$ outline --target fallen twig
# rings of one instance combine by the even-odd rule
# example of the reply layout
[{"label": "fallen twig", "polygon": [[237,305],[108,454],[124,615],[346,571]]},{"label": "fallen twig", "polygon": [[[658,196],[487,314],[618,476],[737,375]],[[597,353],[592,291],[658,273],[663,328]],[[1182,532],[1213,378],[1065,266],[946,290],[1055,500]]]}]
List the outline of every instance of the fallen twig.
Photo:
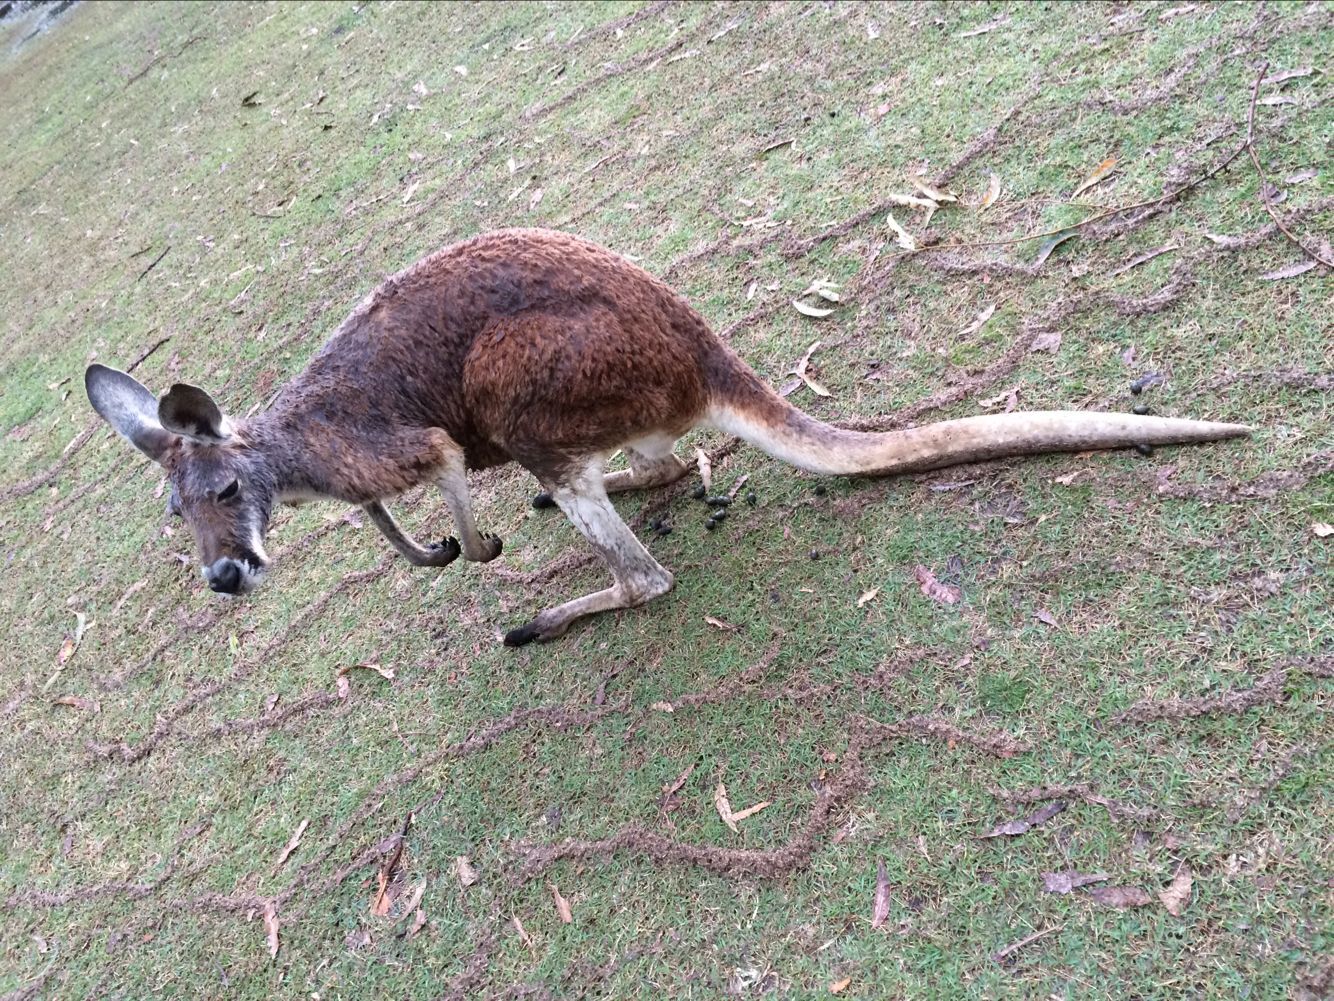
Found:
[{"label": "fallen twig", "polygon": [[1307,256],[1326,267],[1334,268],[1334,262],[1327,260],[1309,248],[1288,229],[1273,208],[1265,192],[1270,185],[1254,147],[1254,121],[1258,92],[1269,67],[1267,59],[1262,65],[1253,86],[1248,115],[1247,136],[1245,145],[1260,180],[1260,200],[1263,206],[1281,232]]},{"label": "fallen twig", "polygon": [[1063,929],[1065,925],[1057,925],[1034,933],[1004,947],[993,954],[992,959],[998,963],[1002,962],[1013,953],[1053,933]]},{"label": "fallen twig", "polygon": [[136,279],[137,282],[143,279],[147,274],[153,270],[160,261],[164,258],[171,248],[169,244],[140,274]]}]

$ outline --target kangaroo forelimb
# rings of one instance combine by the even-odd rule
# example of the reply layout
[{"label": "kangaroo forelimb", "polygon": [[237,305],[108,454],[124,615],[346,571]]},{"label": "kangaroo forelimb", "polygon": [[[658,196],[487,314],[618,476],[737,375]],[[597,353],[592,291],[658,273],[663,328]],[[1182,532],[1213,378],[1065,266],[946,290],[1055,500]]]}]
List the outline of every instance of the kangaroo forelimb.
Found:
[{"label": "kangaroo forelimb", "polygon": [[444,567],[453,562],[460,554],[461,548],[457,539],[450,537],[430,546],[423,546],[404,532],[384,505],[377,501],[362,506],[375,525],[397,551],[416,567]]}]

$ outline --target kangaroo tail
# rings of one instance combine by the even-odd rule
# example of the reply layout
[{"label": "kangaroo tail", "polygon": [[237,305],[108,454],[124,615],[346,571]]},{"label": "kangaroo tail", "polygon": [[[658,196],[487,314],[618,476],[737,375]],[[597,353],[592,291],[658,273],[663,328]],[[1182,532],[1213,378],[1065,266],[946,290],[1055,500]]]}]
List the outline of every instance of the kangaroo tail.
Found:
[{"label": "kangaroo tail", "polygon": [[1153,445],[1215,441],[1251,434],[1246,425],[1113,413],[1066,411],[1021,412],[961,418],[893,432],[869,433],[839,429],[808,416],[774,392],[734,355],[710,371],[710,401],[704,422],[744,440],[776,458],[811,472],[834,475],[887,475],[930,470],[963,463],[1030,454],[1130,447],[1140,443]]}]

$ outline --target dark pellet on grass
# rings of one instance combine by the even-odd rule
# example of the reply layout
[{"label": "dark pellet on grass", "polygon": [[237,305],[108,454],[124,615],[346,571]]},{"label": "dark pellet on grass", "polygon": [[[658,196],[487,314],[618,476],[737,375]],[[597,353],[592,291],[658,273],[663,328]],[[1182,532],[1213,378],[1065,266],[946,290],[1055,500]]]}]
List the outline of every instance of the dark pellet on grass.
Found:
[{"label": "dark pellet on grass", "polygon": [[1132,410],[1133,414],[1142,416],[1150,414],[1150,409],[1148,405],[1144,403],[1139,403],[1134,406]]},{"label": "dark pellet on grass", "polygon": [[695,499],[704,499],[707,492],[705,487],[701,484],[699,484],[692,489],[691,496]]},{"label": "dark pellet on grass", "polygon": [[550,493],[543,491],[535,495],[532,499],[532,507],[536,509],[545,509],[554,507],[555,503],[554,499]]},{"label": "dark pellet on grass", "polygon": [[719,523],[712,518],[708,518],[705,522],[704,526],[706,530],[711,532],[715,530],[718,524]]},{"label": "dark pellet on grass", "polygon": [[1134,445],[1135,450],[1142,456],[1148,457],[1154,455],[1154,450],[1152,446],[1146,443],[1138,443]]},{"label": "dark pellet on grass", "polygon": [[728,517],[728,512],[726,508],[720,508],[712,512],[710,519],[716,522],[724,520]]},{"label": "dark pellet on grass", "polygon": [[757,496],[754,491],[751,491],[746,494],[746,502],[751,506],[755,506],[757,503]]},{"label": "dark pellet on grass", "polygon": [[827,487],[823,484],[817,484],[814,488],[814,495],[824,497],[827,493]]},{"label": "dark pellet on grass", "polygon": [[712,507],[724,508],[728,506],[732,503],[732,499],[725,495],[715,495],[707,498],[706,503]]}]

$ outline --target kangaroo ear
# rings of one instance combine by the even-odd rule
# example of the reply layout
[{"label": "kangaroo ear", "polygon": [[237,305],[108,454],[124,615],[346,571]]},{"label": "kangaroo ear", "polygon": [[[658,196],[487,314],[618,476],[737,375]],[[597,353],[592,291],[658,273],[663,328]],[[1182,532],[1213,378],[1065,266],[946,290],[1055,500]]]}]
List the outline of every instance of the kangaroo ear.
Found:
[{"label": "kangaroo ear", "polygon": [[157,405],[157,416],[160,423],[165,429],[203,444],[219,444],[231,438],[232,434],[230,423],[217,405],[205,391],[192,385],[178,383],[173,386]]},{"label": "kangaroo ear", "polygon": [[154,461],[161,462],[163,455],[174,441],[174,436],[163,428],[157,417],[157,401],[149,390],[128,374],[99,364],[93,364],[87,368],[85,375],[85,388],[92,406],[117,432]]}]

